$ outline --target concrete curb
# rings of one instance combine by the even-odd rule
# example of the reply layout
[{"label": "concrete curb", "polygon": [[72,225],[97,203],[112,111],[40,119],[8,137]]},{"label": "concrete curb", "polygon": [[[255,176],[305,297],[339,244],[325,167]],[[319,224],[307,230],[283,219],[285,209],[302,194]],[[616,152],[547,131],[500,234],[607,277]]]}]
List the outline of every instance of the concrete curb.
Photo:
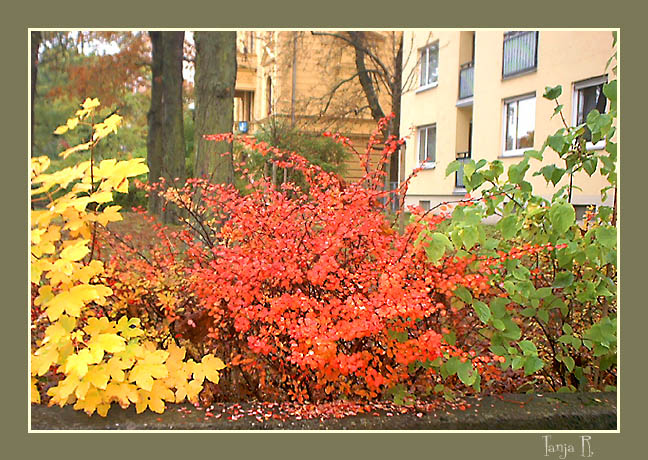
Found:
[{"label": "concrete curb", "polygon": [[[31,430],[215,430],[219,431],[228,430],[617,430],[617,393],[611,393],[511,394],[467,399],[466,403],[471,405],[464,410],[456,408],[425,413],[389,414],[383,411],[379,417],[373,414],[360,414],[342,418],[314,419],[301,419],[291,416],[284,420],[272,419],[260,421],[252,415],[228,418],[232,406],[215,405],[212,413],[217,416],[206,417],[204,410],[198,410],[190,404],[168,405],[163,415],[147,411],[137,415],[133,407],[126,410],[113,407],[105,418],[95,415],[89,417],[81,411],[75,411],[70,405],[63,408],[31,405]],[[235,411],[240,414],[252,413],[252,404],[240,404]]]}]

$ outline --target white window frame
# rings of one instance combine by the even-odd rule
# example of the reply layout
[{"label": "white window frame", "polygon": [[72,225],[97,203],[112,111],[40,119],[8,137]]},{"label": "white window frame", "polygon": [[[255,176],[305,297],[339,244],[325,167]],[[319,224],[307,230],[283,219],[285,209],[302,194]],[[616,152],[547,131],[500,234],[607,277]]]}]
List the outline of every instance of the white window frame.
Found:
[{"label": "white window frame", "polygon": [[[417,149],[416,153],[417,157],[417,164],[425,169],[431,169],[435,168],[436,164],[437,150],[436,151],[437,141],[437,124],[429,124],[417,128]],[[422,161],[421,154],[420,156],[421,151],[422,139],[423,133],[425,133],[425,139],[424,150],[427,154],[427,143],[429,138],[428,131],[433,128],[435,136],[434,161]]]},{"label": "white window frame", "polygon": [[[419,56],[420,56],[419,75],[419,87],[417,91],[421,91],[432,88],[438,86],[438,79],[439,57],[439,42],[437,41],[424,47],[420,49]],[[432,49],[436,50],[437,56],[437,77],[436,81],[428,82],[429,78],[429,54]],[[423,78],[423,73],[425,70],[425,78]]]},{"label": "white window frame", "polygon": [[510,98],[504,100],[502,108],[502,157],[509,157],[522,156],[527,150],[531,150],[535,147],[518,148],[510,150],[506,150],[507,115],[507,106],[511,103],[529,99],[534,99],[534,104],[536,111],[534,111],[534,146],[536,139],[535,133],[537,104],[535,102],[536,96],[536,92]]},{"label": "white window frame", "polygon": [[[596,77],[573,83],[572,106],[572,122],[573,126],[577,126],[578,112],[578,96],[580,91],[587,88],[608,83],[608,78],[606,74],[602,76]],[[595,144],[590,141],[586,142],[586,150],[602,150],[605,146],[605,139],[602,139]],[[606,101],[606,110],[608,110],[607,103]]]}]

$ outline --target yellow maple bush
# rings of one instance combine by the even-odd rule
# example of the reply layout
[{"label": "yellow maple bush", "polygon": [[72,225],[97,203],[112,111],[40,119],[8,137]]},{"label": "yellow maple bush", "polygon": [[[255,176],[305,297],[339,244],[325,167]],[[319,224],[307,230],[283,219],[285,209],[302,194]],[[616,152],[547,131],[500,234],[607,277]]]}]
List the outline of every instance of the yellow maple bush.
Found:
[{"label": "yellow maple bush", "polygon": [[[31,354],[31,402],[40,404],[39,379],[57,377],[55,384],[47,390],[50,405],[74,404],[75,409],[105,416],[113,402],[124,408],[134,403],[138,414],[148,409],[161,414],[165,409],[165,402],[176,403],[186,400],[196,402],[206,379],[214,383],[219,382],[219,373],[226,365],[218,358],[208,354],[199,362],[185,359],[186,350],[172,343],[165,349],[160,349],[157,343],[147,340],[139,318],[122,316],[113,320],[97,313],[97,307],[108,303],[113,290],[102,283],[103,262],[93,259],[96,226],[121,220],[120,206],[112,205],[113,193],[127,193],[129,179],[149,171],[140,158],[123,161],[108,159],[96,164],[92,159],[50,174],[45,173],[51,161],[45,156],[31,159],[32,199],[45,199],[48,203],[45,208],[31,210],[31,283],[39,288],[34,304],[43,310],[47,324],[43,338],[34,344]],[[60,156],[65,157],[73,152],[93,149],[99,141],[117,130],[123,119],[115,113],[99,123],[93,122],[100,104],[98,100],[88,98],[74,116],[55,130],[55,134],[63,134],[80,126],[89,126],[92,135],[89,141],[63,151]]]}]

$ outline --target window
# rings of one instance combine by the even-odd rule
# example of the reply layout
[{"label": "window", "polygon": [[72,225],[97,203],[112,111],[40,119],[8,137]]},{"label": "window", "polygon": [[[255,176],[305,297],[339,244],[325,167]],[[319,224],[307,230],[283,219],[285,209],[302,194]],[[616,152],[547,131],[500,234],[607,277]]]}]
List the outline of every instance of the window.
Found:
[{"label": "window", "polygon": [[420,82],[420,87],[427,87],[436,86],[438,79],[438,43],[428,46],[421,51]]},{"label": "window", "polygon": [[504,33],[502,74],[503,78],[510,77],[537,69],[538,31],[511,31]]},{"label": "window", "polygon": [[272,114],[272,105],[273,101],[272,96],[272,80],[270,76],[268,76],[266,82],[266,100],[267,114],[270,115]]},{"label": "window", "polygon": [[419,206],[425,211],[429,211],[430,207],[430,200],[419,200]]},{"label": "window", "polygon": [[[603,76],[582,81],[574,84],[573,121],[574,125],[580,125],[586,123],[587,114],[591,111],[595,109],[600,113],[606,113],[607,99],[603,93],[603,86],[607,81],[607,76]],[[587,141],[586,149],[602,149],[606,143],[603,139],[595,144],[591,144],[591,132],[587,127],[583,136]]]},{"label": "window", "polygon": [[521,155],[525,150],[533,148],[535,123],[535,95],[530,96],[525,96],[506,101],[504,105],[504,149],[503,156],[510,156]]},{"label": "window", "polygon": [[419,165],[426,167],[434,167],[436,159],[436,124],[431,126],[422,127],[418,129],[419,149]]}]

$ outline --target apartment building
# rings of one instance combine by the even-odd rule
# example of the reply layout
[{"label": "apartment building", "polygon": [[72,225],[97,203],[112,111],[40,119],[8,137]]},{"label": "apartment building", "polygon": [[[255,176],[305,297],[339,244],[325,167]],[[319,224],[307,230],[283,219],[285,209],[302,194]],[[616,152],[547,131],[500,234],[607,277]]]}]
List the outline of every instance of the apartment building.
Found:
[{"label": "apartment building", "polygon": [[[414,51],[420,58],[402,70],[418,72],[418,84],[402,96],[401,137],[408,136],[401,167],[402,175],[407,176],[418,166],[424,169],[412,180],[405,198],[405,205],[419,205],[425,209],[444,201],[455,200],[466,193],[462,183],[461,171],[446,178],[445,172],[449,163],[456,159],[501,160],[505,168],[520,161],[525,150],[541,148],[546,138],[563,125],[559,116],[552,117],[556,103],[542,97],[546,86],[562,85],[563,91],[559,102],[564,105],[563,112],[568,123],[580,124],[591,109],[598,108],[601,113],[607,108],[602,86],[610,76],[606,64],[613,52],[611,31],[592,31],[414,30],[404,33],[405,55]],[[591,177],[583,173],[574,176],[575,194],[573,200],[579,214],[589,205],[602,205],[600,191],[606,181],[598,173]],[[546,164],[559,163],[558,155],[547,148],[542,165],[534,159],[526,178],[541,195],[549,197],[555,192],[553,186],[547,187],[544,177],[531,175]],[[600,143],[587,146],[593,149],[605,147]]]},{"label": "apartment building", "polygon": [[[238,65],[234,106],[235,131],[252,134],[264,123],[277,122],[296,127],[311,134],[320,134],[326,131],[338,132],[350,138],[359,150],[363,151],[371,133],[376,127],[360,84],[355,76],[357,72],[354,50],[340,39],[324,34],[319,35],[310,31],[238,31],[237,36],[238,47],[237,60]],[[366,32],[369,45],[378,53],[390,53],[390,32]],[[363,172],[355,155],[350,154],[346,162],[345,176],[352,180],[361,176]],[[388,114],[392,107],[383,91],[377,95]]]}]

